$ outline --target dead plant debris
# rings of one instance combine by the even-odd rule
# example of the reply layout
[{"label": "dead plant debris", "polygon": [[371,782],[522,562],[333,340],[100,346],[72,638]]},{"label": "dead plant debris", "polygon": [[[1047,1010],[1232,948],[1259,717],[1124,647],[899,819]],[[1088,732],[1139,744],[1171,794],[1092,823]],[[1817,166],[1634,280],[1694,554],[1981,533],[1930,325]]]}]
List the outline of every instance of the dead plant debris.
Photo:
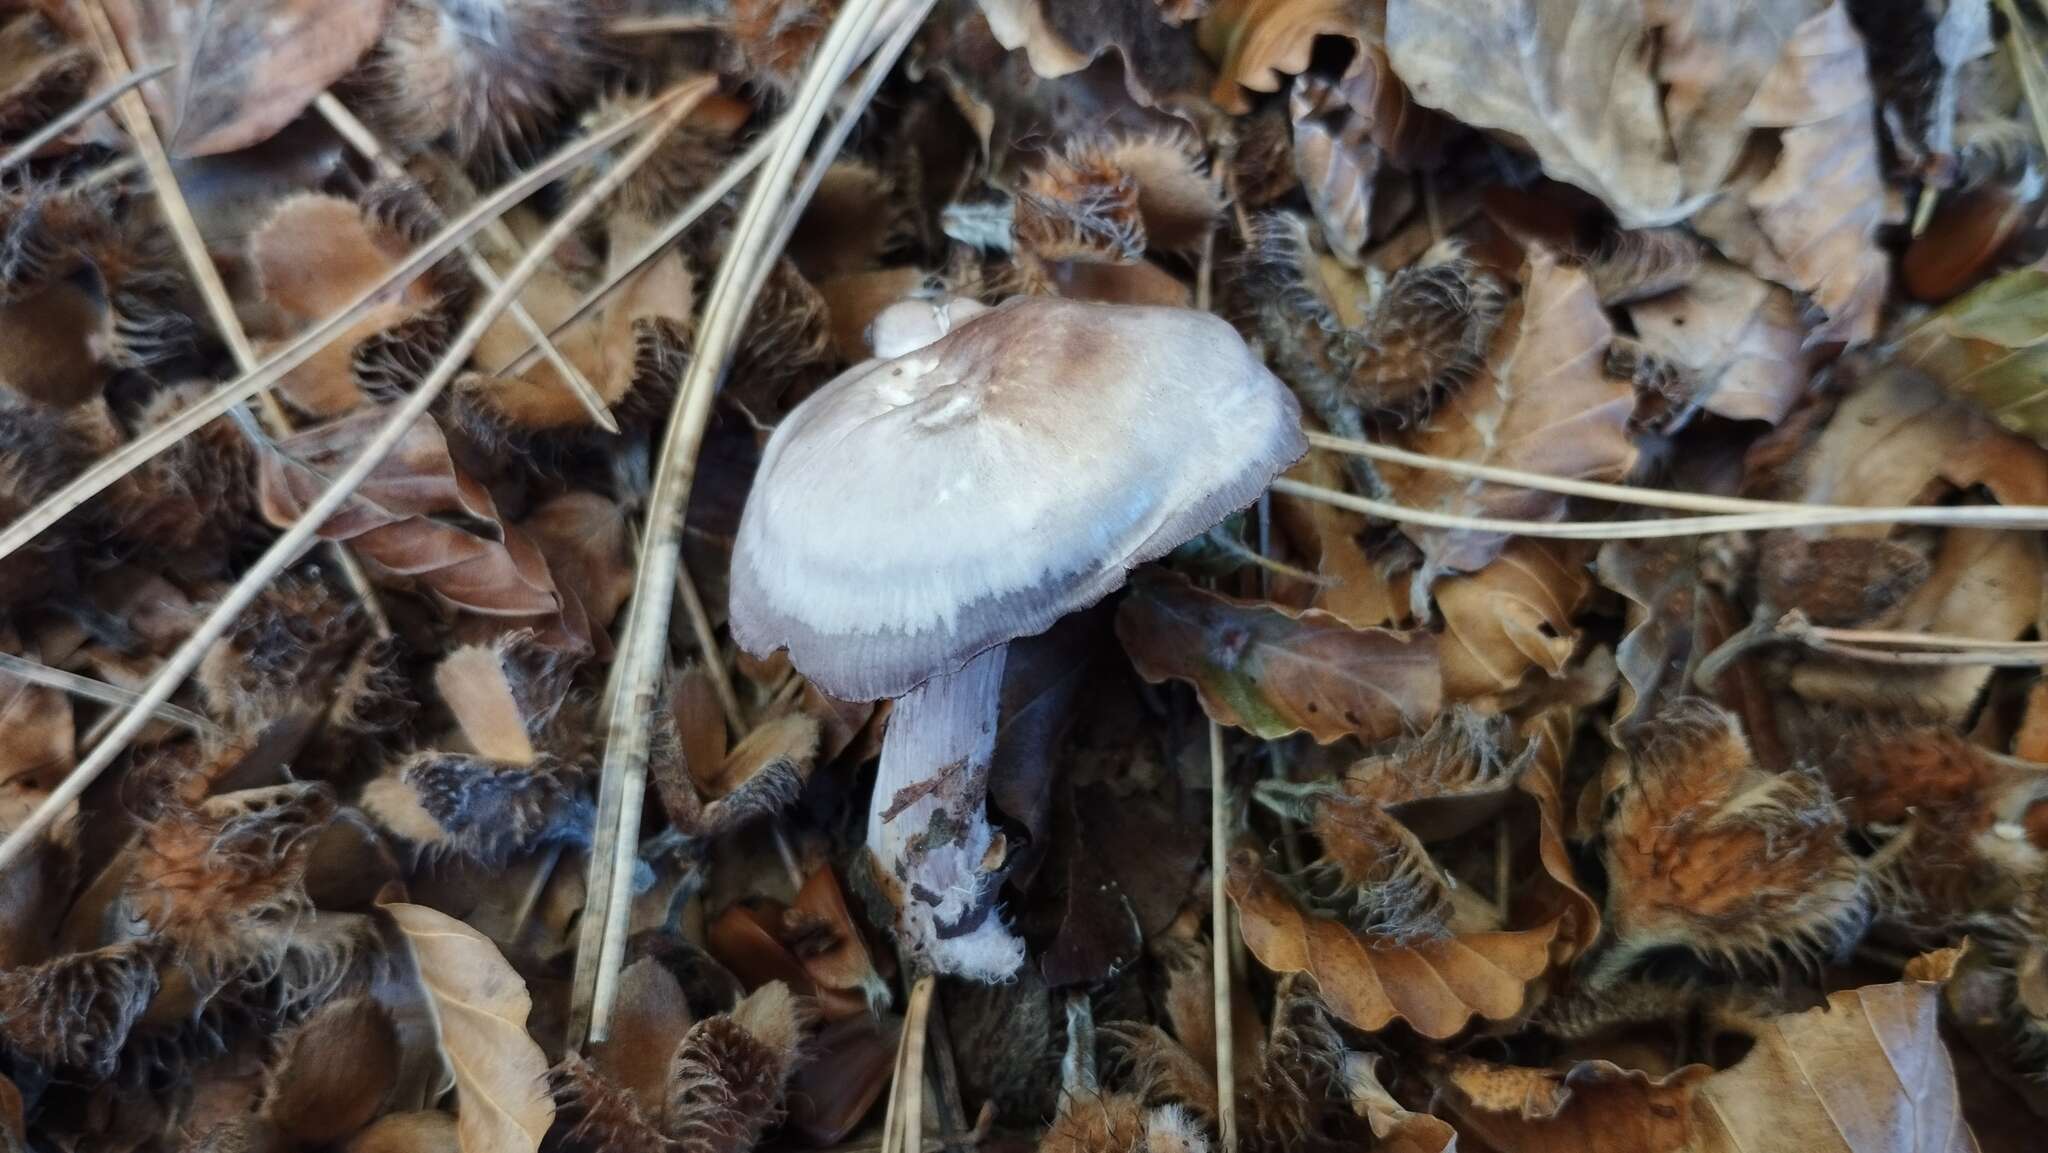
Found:
[{"label": "dead plant debris", "polygon": [[2008,0],[23,0],[0,10],[0,1153],[1016,1153],[1918,1153],[2038,1149],[2048,1091],[2048,3]]}]

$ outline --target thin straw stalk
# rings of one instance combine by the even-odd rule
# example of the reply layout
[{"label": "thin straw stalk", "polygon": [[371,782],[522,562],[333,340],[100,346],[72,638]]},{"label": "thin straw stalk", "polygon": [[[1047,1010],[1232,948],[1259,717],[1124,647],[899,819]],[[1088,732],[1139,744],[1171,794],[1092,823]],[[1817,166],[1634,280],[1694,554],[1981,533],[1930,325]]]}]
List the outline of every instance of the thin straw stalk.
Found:
[{"label": "thin straw stalk", "polygon": [[1773,512],[1605,522],[1537,521],[1474,517],[1428,511],[1376,500],[1283,478],[1272,483],[1272,491],[1324,503],[1388,521],[1454,530],[1559,539],[1596,540],[1653,539],[1717,534],[1728,532],[1872,524],[1911,524],[1953,527],[2038,530],[2048,529],[2048,507],[2030,506],[1905,507],[1864,509],[1830,506],[1796,506]]},{"label": "thin straw stalk", "polygon": [[0,870],[8,866],[97,778],[193,670],[211,647],[266,586],[314,540],[320,527],[349,501],[358,487],[410,431],[457,372],[489,326],[564,238],[654,150],[665,132],[673,129],[715,84],[715,77],[687,81],[655,104],[663,110],[662,120],[619,163],[566,209],[506,277],[503,287],[485,300],[430,373],[400,404],[365,447],[307,509],[229,590],[192,635],[173,652],[102,741],[0,845]]},{"label": "thin straw stalk", "polygon": [[[628,630],[618,649],[617,689],[609,710],[594,843],[571,991],[570,1047],[605,1039],[624,956],[636,838],[645,791],[647,723],[667,660],[668,627],[679,574],[680,531],[713,394],[737,342],[760,264],[774,256],[765,249],[806,147],[826,113],[831,96],[854,67],[885,10],[884,0],[851,0],[840,11],[818,48],[774,147],[737,220],[707,299],[696,348],[684,373],[658,461],[644,525]],[[931,0],[913,0],[904,18],[920,21]],[[892,62],[878,57],[874,66],[886,69]]]},{"label": "thin straw stalk", "polygon": [[624,136],[667,107],[657,102],[563,149],[482,200],[394,266],[380,282],[365,289],[352,302],[304,332],[253,370],[216,388],[166,421],[93,464],[0,532],[0,558],[11,554],[122,477],[237,405],[268,388],[333,342],[390,290],[412,279],[446,256],[463,241],[520,200]]},{"label": "thin straw stalk", "polygon": [[[508,307],[507,314],[530,337],[598,427],[616,435],[621,430],[594,385],[559,350],[521,302],[515,299]],[[313,105],[341,137],[386,175],[401,176],[406,174],[379,139],[330,92],[322,92]],[[488,293],[496,291],[502,283],[492,266],[467,243],[459,250],[469,271]]]},{"label": "thin straw stalk", "polygon": [[[50,666],[13,654],[0,652],[0,672],[23,681],[59,690],[78,698],[116,707],[129,707],[140,699],[140,694],[123,687]],[[220,736],[224,731],[209,719],[182,707],[166,703],[156,706],[152,711],[157,719],[188,729],[204,736]]]},{"label": "thin straw stalk", "polygon": [[36,153],[66,132],[105,107],[130,90],[170,70],[171,64],[161,64],[140,72],[128,72],[118,80],[76,104],[18,143],[0,158],[0,172],[10,170],[32,158]]}]

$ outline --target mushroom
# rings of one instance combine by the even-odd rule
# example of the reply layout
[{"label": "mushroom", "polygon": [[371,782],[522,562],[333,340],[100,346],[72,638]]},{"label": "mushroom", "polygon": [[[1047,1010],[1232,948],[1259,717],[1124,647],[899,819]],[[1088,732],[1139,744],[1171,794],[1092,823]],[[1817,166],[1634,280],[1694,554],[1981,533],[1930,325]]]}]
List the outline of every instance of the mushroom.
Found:
[{"label": "mushroom", "polygon": [[879,356],[848,370],[794,409],[769,439],[743,516],[733,557],[730,614],[735,641],[756,655],[782,648],[821,691],[848,700],[894,699],[866,830],[875,882],[895,910],[898,942],[936,971],[992,981],[1012,975],[1024,952],[993,907],[1004,846],[984,810],[1007,642],[1039,632],[1121,587],[1129,569],[1165,554],[1256,499],[1278,473],[1307,451],[1296,401],[1227,323],[1205,312],[1017,297],[989,310],[969,301],[904,301],[883,311],[870,332]]}]

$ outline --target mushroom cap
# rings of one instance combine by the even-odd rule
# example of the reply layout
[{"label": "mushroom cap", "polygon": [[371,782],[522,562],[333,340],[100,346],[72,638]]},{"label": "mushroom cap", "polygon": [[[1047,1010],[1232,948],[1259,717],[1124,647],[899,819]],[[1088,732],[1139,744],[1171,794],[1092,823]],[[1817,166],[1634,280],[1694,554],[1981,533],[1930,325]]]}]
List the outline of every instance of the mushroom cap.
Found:
[{"label": "mushroom cap", "polygon": [[996,645],[1038,632],[1120,587],[1129,569],[1161,556],[1256,499],[1275,476],[1307,451],[1297,402],[1226,322],[1204,312],[1020,297],[962,321],[927,346],[853,367],[803,402],[777,428],[766,448],[740,527],[732,565],[731,620],[736,642],[757,655],[786,647],[795,666],[827,693],[849,700],[892,698]]}]

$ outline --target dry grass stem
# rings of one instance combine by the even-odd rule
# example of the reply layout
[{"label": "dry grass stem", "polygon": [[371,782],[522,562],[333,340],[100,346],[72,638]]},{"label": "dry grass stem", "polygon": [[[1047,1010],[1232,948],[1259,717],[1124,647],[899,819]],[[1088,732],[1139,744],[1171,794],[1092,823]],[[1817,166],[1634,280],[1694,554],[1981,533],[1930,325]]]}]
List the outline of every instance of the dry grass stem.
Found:
[{"label": "dry grass stem", "polygon": [[170,70],[171,64],[161,64],[140,72],[128,72],[119,80],[81,101],[24,139],[0,157],[0,173],[9,170],[30,159],[44,147],[132,89]]},{"label": "dry grass stem", "polygon": [[[559,350],[538,323],[518,300],[513,301],[506,314],[527,334],[599,428],[616,435],[620,428],[593,384]],[[329,92],[316,97],[314,107],[345,141],[387,175],[404,175],[403,170],[390,156],[389,151],[363,123]],[[488,292],[494,292],[503,284],[490,264],[467,243],[460,251],[468,270]]]},{"label": "dry grass stem", "polygon": [[[127,688],[42,664],[14,654],[0,653],[0,672],[24,681],[59,690],[82,699],[120,708],[132,706],[141,696]],[[218,737],[225,734],[212,720],[179,706],[164,702],[152,710],[156,718],[208,737]]]},{"label": "dry grass stem", "polygon": [[1556,539],[1589,540],[1659,539],[1747,531],[1871,524],[1906,524],[1993,529],[2048,530],[2048,508],[2029,506],[1906,507],[1864,509],[1830,506],[1793,506],[1772,512],[1607,522],[1551,522],[1469,517],[1411,508],[1282,478],[1271,486],[1274,491],[1340,507],[1384,520],[1444,529]]},{"label": "dry grass stem", "polygon": [[274,578],[314,540],[320,527],[345,505],[359,486],[398,444],[456,374],[486,330],[558,245],[657,148],[666,132],[675,128],[715,82],[701,77],[679,86],[652,105],[662,110],[662,120],[612,169],[565,210],[507,276],[501,289],[486,299],[419,387],[394,408],[390,417],[353,460],[219,601],[192,636],[174,651],[99,745],[0,844],[0,869],[10,865],[97,778],[199,663],[209,649]]},{"label": "dry grass stem", "polygon": [[106,488],[201,427],[269,387],[314,356],[342,334],[393,286],[403,284],[452,252],[464,240],[528,195],[635,129],[667,106],[657,102],[563,149],[492,193],[394,266],[384,278],[361,293],[350,304],[304,332],[254,370],[217,387],[167,420],[90,466],[14,522],[0,529],[0,558],[10,555]]},{"label": "dry grass stem", "polygon": [[1221,1153],[1236,1153],[1238,1136],[1234,1063],[1233,1018],[1231,1007],[1233,976],[1229,902],[1223,871],[1229,853],[1230,805],[1221,726],[1212,720],[1208,724],[1211,795],[1211,830],[1212,982],[1218,1115]]},{"label": "dry grass stem", "polygon": [[[680,531],[713,394],[735,348],[760,266],[776,255],[766,247],[805,150],[827,110],[831,95],[852,71],[886,7],[882,0],[853,0],[842,9],[816,52],[770,155],[737,220],[705,306],[698,341],[684,375],[661,448],[641,540],[629,625],[616,656],[618,684],[608,716],[595,837],[571,994],[570,1044],[604,1040],[625,951],[635,837],[621,831],[637,829],[645,791],[648,720],[667,661],[668,623],[679,572]],[[930,0],[916,0],[904,17],[920,22]]]},{"label": "dry grass stem", "polygon": [[923,1083],[924,1052],[936,981],[933,975],[924,975],[917,980],[910,991],[887,1103],[880,1149],[883,1153],[912,1153],[923,1149]]}]

